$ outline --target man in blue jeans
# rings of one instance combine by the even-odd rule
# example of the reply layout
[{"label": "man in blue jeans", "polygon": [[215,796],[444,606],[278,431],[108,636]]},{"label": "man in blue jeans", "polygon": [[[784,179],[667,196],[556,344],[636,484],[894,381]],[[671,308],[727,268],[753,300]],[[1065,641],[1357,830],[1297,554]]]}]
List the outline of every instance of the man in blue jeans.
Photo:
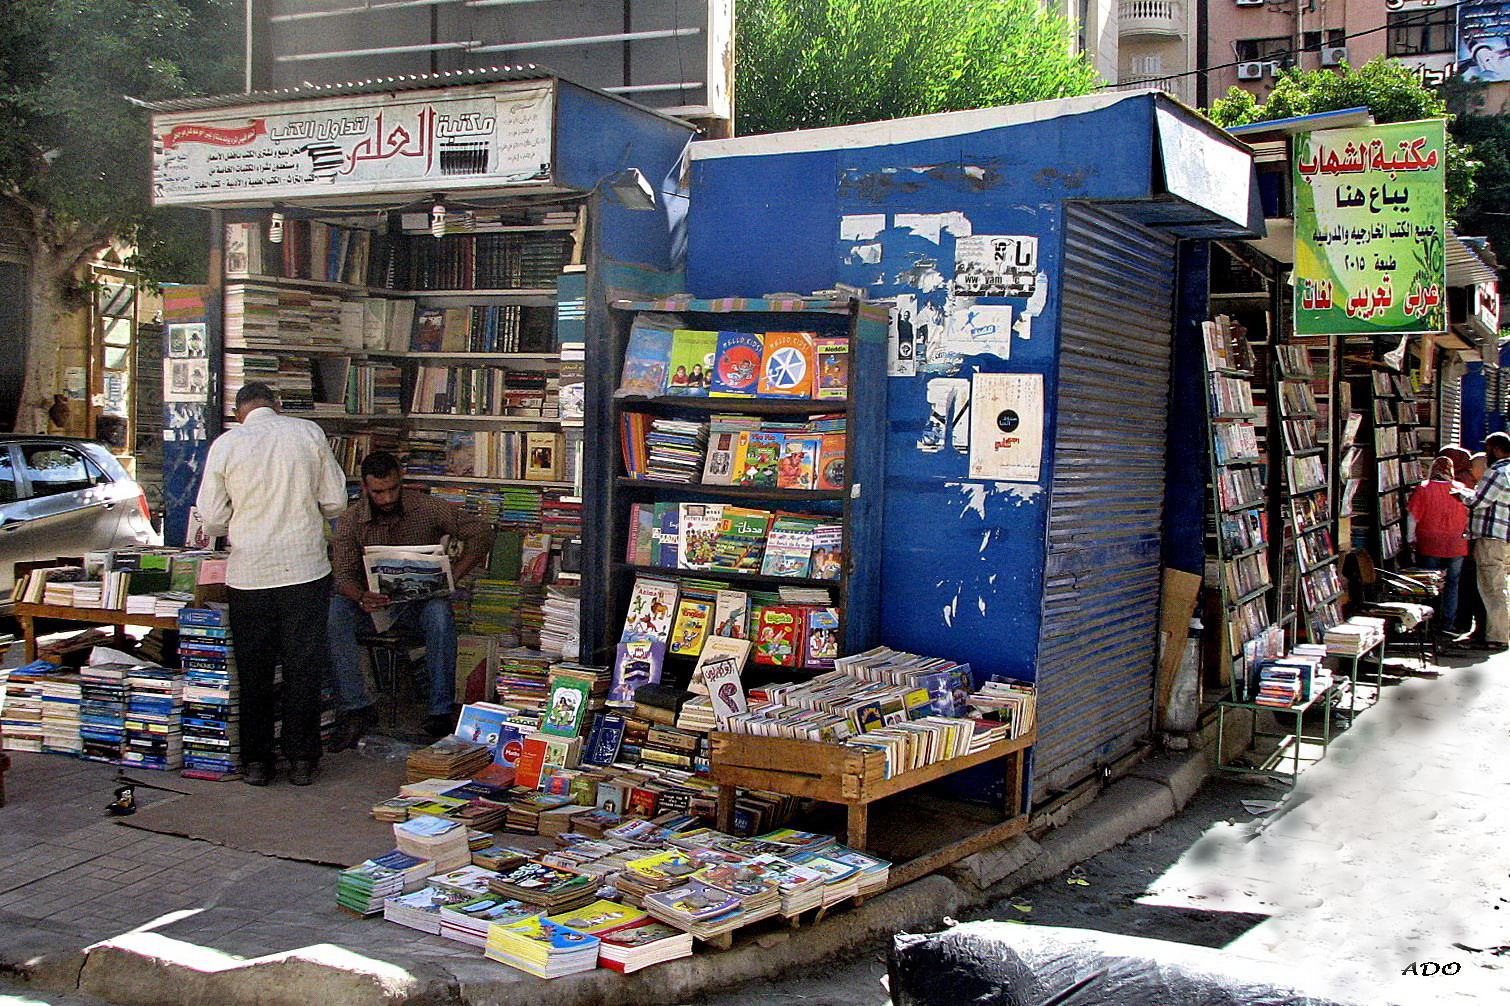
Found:
[{"label": "man in blue jeans", "polygon": [[453,580],[458,583],[486,557],[495,533],[483,519],[421,491],[402,487],[402,470],[397,458],[385,451],[367,455],[361,466],[363,498],[342,515],[334,532],[332,564],[335,588],[327,618],[330,660],[339,716],[329,749],[338,751],[355,744],[375,720],[370,692],[363,674],[358,636],[373,632],[372,611],[390,609],[395,630],[424,637],[429,683],[427,733],[438,737],[452,731],[457,636],[450,601],[446,596],[399,603],[368,589],[362,552],[366,546],[405,545],[435,545],[448,538],[462,542],[462,552],[452,563]]}]

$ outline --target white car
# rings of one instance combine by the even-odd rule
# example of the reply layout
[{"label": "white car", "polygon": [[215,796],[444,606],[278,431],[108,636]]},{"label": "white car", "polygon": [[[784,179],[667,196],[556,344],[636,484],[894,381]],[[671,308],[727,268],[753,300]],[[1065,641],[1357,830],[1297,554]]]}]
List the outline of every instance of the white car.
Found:
[{"label": "white car", "polygon": [[0,610],[8,609],[16,562],[50,561],[62,557],[81,558],[87,551],[161,543],[161,537],[153,528],[145,493],[104,445],[91,441],[55,436],[0,434]]}]

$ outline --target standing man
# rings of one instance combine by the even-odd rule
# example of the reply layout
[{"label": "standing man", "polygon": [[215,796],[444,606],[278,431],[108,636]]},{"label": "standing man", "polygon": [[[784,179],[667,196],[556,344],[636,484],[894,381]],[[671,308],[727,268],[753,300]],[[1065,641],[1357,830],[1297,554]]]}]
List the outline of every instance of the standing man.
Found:
[{"label": "standing man", "polygon": [[1506,569],[1510,564],[1510,434],[1495,432],[1486,437],[1485,452],[1490,465],[1479,481],[1469,504],[1470,514],[1468,533],[1473,540],[1473,555],[1476,562],[1479,591],[1487,615],[1486,648],[1494,653],[1510,649],[1510,599],[1507,595]]},{"label": "standing man", "polygon": [[452,580],[458,583],[486,557],[495,534],[484,520],[421,491],[402,488],[402,469],[395,456],[384,451],[367,455],[361,466],[363,499],[350,508],[336,526],[333,552],[336,595],[329,600],[329,634],[330,660],[340,718],[330,747],[337,751],[354,744],[375,721],[370,693],[362,671],[358,635],[373,632],[372,611],[391,608],[396,628],[424,636],[429,683],[429,715],[424,728],[437,737],[452,732],[456,655],[456,631],[450,599],[442,596],[395,603],[382,594],[369,591],[362,552],[366,546],[435,545],[448,536],[463,542],[463,550],[452,566]]},{"label": "standing man", "polygon": [[275,775],[273,677],[279,661],[283,664],[281,744],[291,784],[302,786],[312,782],[321,752],[319,726],[322,673],[326,660],[325,617],[330,589],[330,568],[326,545],[326,520],[346,509],[345,480],[322,430],[313,422],[279,415],[275,391],[262,382],[248,382],[237,392],[235,404],[238,426],[223,433],[210,447],[197,501],[208,535],[231,537],[226,576],[231,631],[241,687],[242,747],[245,783],[265,787]]}]

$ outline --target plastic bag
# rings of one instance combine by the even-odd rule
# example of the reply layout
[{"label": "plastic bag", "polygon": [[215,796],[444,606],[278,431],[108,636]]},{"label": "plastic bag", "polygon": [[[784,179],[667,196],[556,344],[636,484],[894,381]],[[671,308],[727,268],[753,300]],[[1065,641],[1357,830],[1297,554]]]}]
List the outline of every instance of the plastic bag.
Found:
[{"label": "plastic bag", "polygon": [[933,935],[896,935],[890,957],[890,987],[894,1006],[1153,1006],[1351,1006],[1342,1001],[1300,991],[1281,966],[1238,957],[1226,951],[1178,943],[1083,930],[991,922],[966,923]]}]

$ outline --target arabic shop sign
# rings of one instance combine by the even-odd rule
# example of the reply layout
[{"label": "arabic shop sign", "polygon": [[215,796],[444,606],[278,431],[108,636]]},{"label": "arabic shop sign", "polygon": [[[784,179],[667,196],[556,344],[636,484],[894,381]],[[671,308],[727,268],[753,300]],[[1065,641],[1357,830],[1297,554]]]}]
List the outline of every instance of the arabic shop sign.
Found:
[{"label": "arabic shop sign", "polygon": [[1293,173],[1295,208],[1294,328],[1297,334],[1421,333],[1445,331],[1445,125],[1441,119],[1298,134],[1295,138]]},{"label": "arabic shop sign", "polygon": [[153,119],[153,198],[156,205],[266,202],[272,199],[421,189],[439,192],[549,182],[551,175],[553,84],[530,81],[448,91],[422,91],[280,103],[209,112],[160,114]]}]

